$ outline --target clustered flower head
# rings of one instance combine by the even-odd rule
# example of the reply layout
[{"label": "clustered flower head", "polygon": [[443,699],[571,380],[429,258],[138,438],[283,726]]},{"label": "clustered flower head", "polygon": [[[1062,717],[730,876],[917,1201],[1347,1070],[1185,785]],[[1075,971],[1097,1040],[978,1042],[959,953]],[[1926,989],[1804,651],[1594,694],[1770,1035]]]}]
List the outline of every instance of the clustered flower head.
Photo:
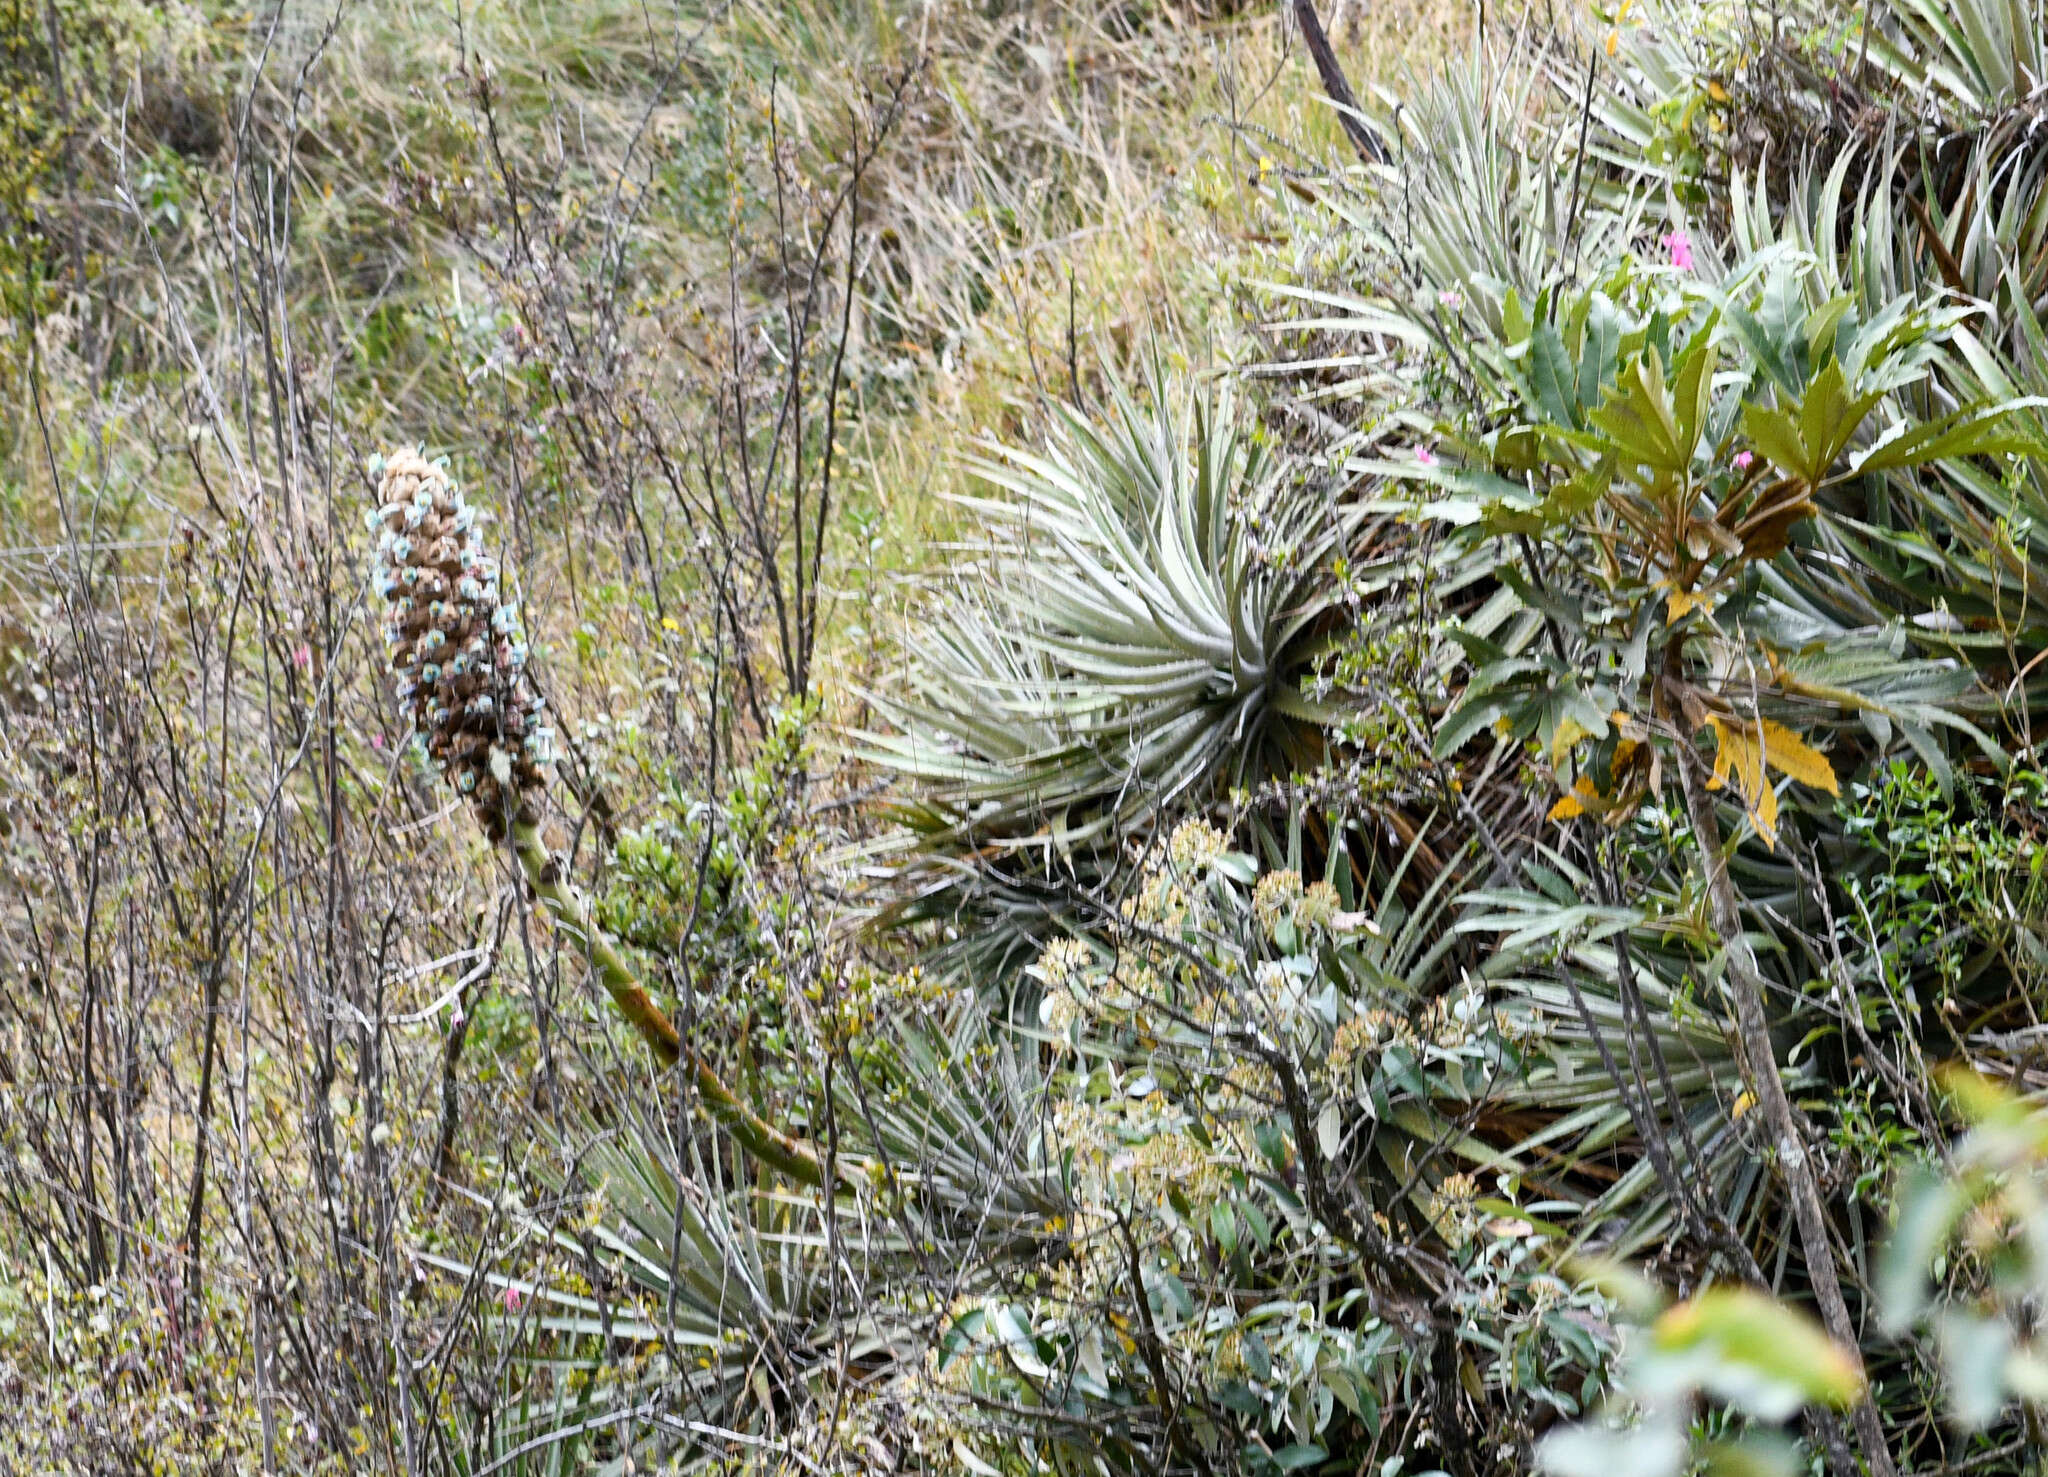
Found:
[{"label": "clustered flower head", "polygon": [[1461,1245],[1472,1238],[1478,1227],[1479,1216],[1476,1204],[1481,1188],[1476,1178],[1470,1174],[1460,1172],[1448,1176],[1432,1192],[1428,1214],[1441,1233],[1454,1245]]},{"label": "clustered flower head", "polygon": [[1075,983],[1083,979],[1095,962],[1094,952],[1080,939],[1065,937],[1051,940],[1041,952],[1032,970],[1049,991],[1070,990]]},{"label": "clustered flower head", "polygon": [[1218,1105],[1235,1110],[1269,1109],[1281,1101],[1282,1092],[1277,1074],[1265,1063],[1253,1060],[1241,1060],[1232,1064],[1221,1080]]},{"label": "clustered flower head", "polygon": [[488,834],[499,840],[511,819],[532,817],[528,798],[544,786],[552,749],[541,697],[523,677],[527,651],[515,605],[500,599],[497,563],[485,553],[477,528],[480,514],[466,503],[444,468],[409,449],[386,457],[379,490],[381,504],[368,515],[371,528],[379,532],[374,585],[388,607],[385,638],[396,694],[441,772],[471,801]]},{"label": "clustered flower head", "polygon": [[1333,1076],[1343,1077],[1358,1062],[1374,1060],[1385,1047],[1395,1044],[1416,1045],[1415,1031],[1404,1018],[1388,1010],[1374,1007],[1341,1022],[1335,1030],[1328,1058],[1328,1066]]},{"label": "clustered flower head", "polygon": [[1254,969],[1254,981],[1266,1004],[1280,1022],[1291,1021],[1307,1009],[1309,979],[1291,970],[1278,961],[1263,961]]},{"label": "clustered flower head", "polygon": [[1194,876],[1204,871],[1228,852],[1228,837],[1205,820],[1196,819],[1182,822],[1169,837],[1168,854],[1173,871]]},{"label": "clustered flower head", "polygon": [[1126,920],[1144,926],[1170,931],[1179,928],[1186,918],[1190,899],[1176,872],[1168,868],[1155,868],[1147,872],[1138,891],[1119,900],[1119,912]]},{"label": "clustered flower head", "polygon": [[1446,1050],[1458,1049],[1480,1038],[1487,1027],[1493,1024],[1493,1013],[1488,1009],[1483,993],[1468,985],[1465,989],[1433,1000],[1425,1007],[1420,1025],[1420,1035],[1431,1043]]},{"label": "clustered flower head", "polygon": [[1277,870],[1263,873],[1253,892],[1253,912],[1267,938],[1273,940],[1280,924],[1291,923],[1300,928],[1327,928],[1333,924],[1342,905],[1334,885],[1321,880],[1304,887],[1301,876],[1293,870]]},{"label": "clustered flower head", "polygon": [[1284,921],[1290,921],[1302,896],[1303,886],[1300,874],[1292,870],[1273,870],[1261,875],[1254,890],[1253,901],[1254,911],[1267,937],[1271,938],[1278,925]]},{"label": "clustered flower head", "polygon": [[1059,1042],[1064,1042],[1073,1028],[1082,1018],[1081,1007],[1072,993],[1064,987],[1048,990],[1041,1000],[1039,1012],[1041,1023]]},{"label": "clustered flower head", "polygon": [[1328,881],[1320,880],[1306,887],[1296,911],[1296,922],[1302,926],[1326,928],[1332,926],[1340,909],[1341,900],[1335,887]]}]

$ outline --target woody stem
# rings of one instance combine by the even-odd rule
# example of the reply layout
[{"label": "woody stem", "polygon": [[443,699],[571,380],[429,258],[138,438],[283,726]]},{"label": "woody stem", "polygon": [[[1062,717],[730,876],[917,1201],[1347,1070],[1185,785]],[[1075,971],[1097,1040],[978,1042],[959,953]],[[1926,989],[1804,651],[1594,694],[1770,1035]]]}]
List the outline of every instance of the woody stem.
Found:
[{"label": "woody stem", "polygon": [[[1743,928],[1735,889],[1729,876],[1715,807],[1696,771],[1704,766],[1690,743],[1681,740],[1678,766],[1687,810],[1701,856],[1712,917],[1726,951],[1728,984],[1736,1006],[1739,1041],[1746,1074],[1777,1146],[1777,1166],[1787,1189],[1813,1293],[1829,1334],[1847,1350],[1859,1346],[1844,1298],[1821,1197],[1807,1149],[1808,1127],[1804,1114],[1791,1102],[1783,1087],[1764,1005],[1762,975]],[[1853,1409],[1852,1419],[1871,1477],[1897,1477],[1874,1402],[1867,1389]]]}]

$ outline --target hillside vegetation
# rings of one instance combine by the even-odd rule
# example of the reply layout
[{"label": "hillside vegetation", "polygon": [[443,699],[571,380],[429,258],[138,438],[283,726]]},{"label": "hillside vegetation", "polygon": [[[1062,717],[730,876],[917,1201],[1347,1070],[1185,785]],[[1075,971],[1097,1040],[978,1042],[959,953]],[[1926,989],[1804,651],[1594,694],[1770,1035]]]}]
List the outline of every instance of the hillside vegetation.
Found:
[{"label": "hillside vegetation", "polygon": [[1512,5],[964,0],[189,4],[54,0],[0,18],[0,1396],[0,1471],[74,1473],[1505,1474],[2034,1473],[2048,1388],[2047,777],[2031,724],[2048,713],[2048,17],[2038,0]]}]

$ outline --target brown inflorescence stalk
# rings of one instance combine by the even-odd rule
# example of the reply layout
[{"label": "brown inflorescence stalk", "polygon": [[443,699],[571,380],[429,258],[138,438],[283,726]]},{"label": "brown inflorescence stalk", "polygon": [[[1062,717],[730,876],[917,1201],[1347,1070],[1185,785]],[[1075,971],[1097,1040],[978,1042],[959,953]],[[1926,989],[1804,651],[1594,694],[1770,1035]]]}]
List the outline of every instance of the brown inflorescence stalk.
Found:
[{"label": "brown inflorescence stalk", "polygon": [[566,879],[540,839],[538,801],[546,785],[553,746],[542,699],[525,672],[527,650],[515,605],[501,598],[495,561],[484,551],[477,514],[442,467],[410,449],[384,457],[379,504],[369,522],[378,535],[375,583],[388,608],[385,636],[395,693],[438,768],[464,796],[490,840],[508,847],[561,931],[578,945],[620,1017],[633,1027],[664,1066],[685,1063],[703,1105],[757,1159],[814,1186],[823,1182],[823,1169],[812,1149],[766,1122],[730,1090],[700,1053],[688,1045],[596,922],[587,899]]}]

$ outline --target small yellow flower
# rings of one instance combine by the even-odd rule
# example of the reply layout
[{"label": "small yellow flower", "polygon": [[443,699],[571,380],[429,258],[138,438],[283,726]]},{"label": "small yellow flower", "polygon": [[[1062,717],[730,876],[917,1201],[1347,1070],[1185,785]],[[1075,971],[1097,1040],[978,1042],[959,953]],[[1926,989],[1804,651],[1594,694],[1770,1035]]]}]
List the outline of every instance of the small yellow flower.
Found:
[{"label": "small yellow flower", "polygon": [[1260,877],[1254,892],[1254,911],[1269,937],[1280,922],[1291,917],[1302,896],[1302,880],[1298,872],[1289,869],[1269,872]]},{"label": "small yellow flower", "polygon": [[1188,873],[1205,870],[1228,850],[1228,840],[1222,833],[1203,820],[1190,820],[1178,826],[1169,839],[1169,860],[1175,873]]},{"label": "small yellow flower", "polygon": [[1477,1228],[1476,1202],[1480,1192],[1479,1182],[1474,1176],[1462,1172],[1449,1175],[1431,1194],[1429,1212],[1439,1231],[1454,1244],[1463,1245]]},{"label": "small yellow flower", "polygon": [[1297,915],[1300,922],[1308,926],[1325,927],[1330,925],[1338,912],[1341,901],[1333,885],[1326,881],[1319,881],[1306,888]]}]

